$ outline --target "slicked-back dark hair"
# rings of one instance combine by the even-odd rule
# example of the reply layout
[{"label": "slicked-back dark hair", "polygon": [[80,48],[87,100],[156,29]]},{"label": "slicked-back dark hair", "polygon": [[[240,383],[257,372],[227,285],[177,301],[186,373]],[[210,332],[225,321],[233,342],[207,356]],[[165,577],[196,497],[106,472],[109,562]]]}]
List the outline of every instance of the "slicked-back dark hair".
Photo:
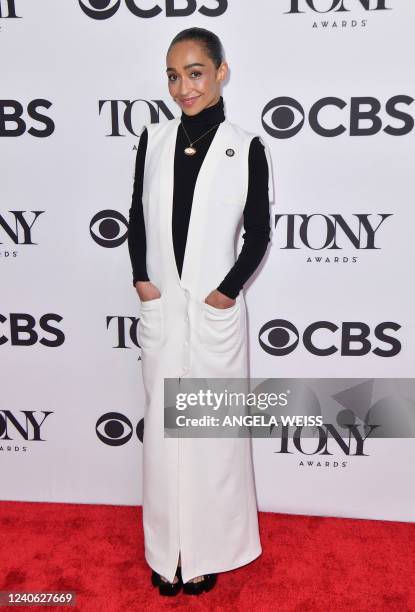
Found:
[{"label": "slicked-back dark hair", "polygon": [[191,27],[181,31],[174,37],[169,46],[168,51],[172,48],[174,44],[184,41],[191,40],[198,42],[202,44],[208,56],[210,57],[216,68],[218,68],[223,61],[224,53],[222,44],[218,36],[212,32],[204,28],[196,27]]}]

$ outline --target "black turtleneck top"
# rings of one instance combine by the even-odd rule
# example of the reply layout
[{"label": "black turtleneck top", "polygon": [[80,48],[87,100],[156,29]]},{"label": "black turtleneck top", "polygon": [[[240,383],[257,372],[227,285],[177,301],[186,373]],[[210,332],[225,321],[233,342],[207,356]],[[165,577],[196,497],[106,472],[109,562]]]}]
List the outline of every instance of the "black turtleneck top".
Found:
[{"label": "black turtleneck top", "polygon": [[[223,96],[217,103],[192,116],[182,113],[181,120],[189,137],[192,142],[211,128],[209,132],[196,142],[197,154],[188,157],[183,150],[190,144],[181,124],[178,129],[175,152],[172,227],[172,233],[175,256],[179,276],[181,276],[195,184],[199,170],[215,134],[219,123],[225,120]],[[251,142],[249,153],[249,186],[243,215],[244,229],[244,243],[236,261],[225,277],[216,289],[231,298],[235,298],[245,283],[255,270],[264,256],[270,237],[269,201],[268,190],[268,167],[264,148],[258,137],[254,137]],[[146,240],[142,201],[143,179],[148,136],[145,128],[141,134],[137,151],[132,201],[129,213],[128,245],[133,274],[133,286],[138,281],[149,281],[146,266]]]}]

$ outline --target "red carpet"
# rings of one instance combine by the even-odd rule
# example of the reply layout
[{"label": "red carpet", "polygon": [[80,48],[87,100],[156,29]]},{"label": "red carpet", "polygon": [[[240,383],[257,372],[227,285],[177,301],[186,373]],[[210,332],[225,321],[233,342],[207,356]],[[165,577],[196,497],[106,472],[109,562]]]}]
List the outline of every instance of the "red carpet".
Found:
[{"label": "red carpet", "polygon": [[69,590],[77,592],[77,607],[34,606],[12,609],[124,612],[147,610],[179,609],[221,611],[251,610],[287,612],[415,612],[415,523],[312,517],[282,514],[259,513],[263,554],[251,563],[239,569],[219,574],[217,584],[212,591],[196,596],[181,594],[171,598],[162,598],[150,583],[150,571],[144,559],[140,507],[14,502],[0,502],[0,543],[1,591],[56,591]]}]

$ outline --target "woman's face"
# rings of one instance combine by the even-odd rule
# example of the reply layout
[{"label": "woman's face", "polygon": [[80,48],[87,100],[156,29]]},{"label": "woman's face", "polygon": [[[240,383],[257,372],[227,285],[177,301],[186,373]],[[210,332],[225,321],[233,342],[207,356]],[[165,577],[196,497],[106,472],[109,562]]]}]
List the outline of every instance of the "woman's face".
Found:
[{"label": "woman's face", "polygon": [[225,61],[217,68],[200,43],[193,41],[182,41],[173,45],[166,57],[167,73],[169,93],[180,106],[183,112],[189,115],[195,115],[205,108],[216,103],[220,97],[220,85],[226,76],[228,67]]}]

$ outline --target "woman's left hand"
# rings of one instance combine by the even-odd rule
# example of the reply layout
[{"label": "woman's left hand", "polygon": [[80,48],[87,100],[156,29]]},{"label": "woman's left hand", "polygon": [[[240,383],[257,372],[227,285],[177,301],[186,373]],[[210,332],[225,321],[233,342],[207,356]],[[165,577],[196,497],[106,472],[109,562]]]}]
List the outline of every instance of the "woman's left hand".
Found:
[{"label": "woman's left hand", "polygon": [[214,307],[222,309],[228,308],[234,305],[236,301],[236,299],[227,296],[219,291],[220,290],[215,289],[208,294],[204,301]]}]

